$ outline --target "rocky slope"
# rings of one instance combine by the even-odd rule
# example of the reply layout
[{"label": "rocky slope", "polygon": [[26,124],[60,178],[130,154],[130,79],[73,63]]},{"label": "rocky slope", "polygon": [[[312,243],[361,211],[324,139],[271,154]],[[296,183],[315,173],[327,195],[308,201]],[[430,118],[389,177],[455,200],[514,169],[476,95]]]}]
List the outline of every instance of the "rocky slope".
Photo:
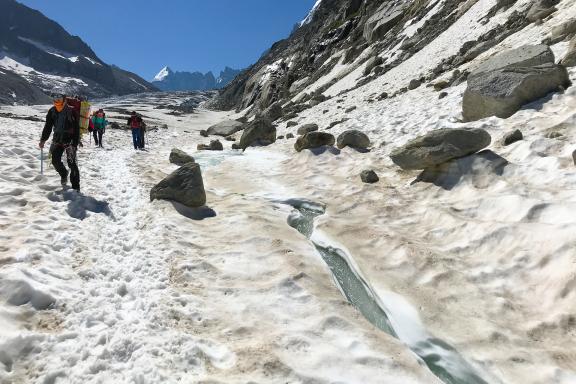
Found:
[{"label": "rocky slope", "polygon": [[[243,110],[249,108],[254,113],[262,111],[278,100],[285,104],[290,100],[304,105],[300,109],[308,107],[305,103],[317,96],[317,100],[312,100],[313,105],[324,100],[324,96],[337,95],[389,76],[391,81],[380,81],[387,96],[396,94],[443,76],[447,78],[446,86],[459,84],[467,79],[468,70],[453,71],[473,60],[508,37],[532,24],[541,25],[554,16],[558,0],[533,0],[527,1],[505,0],[482,2],[475,0],[406,0],[384,3],[374,0],[323,0],[318,2],[308,16],[288,39],[278,42],[255,64],[233,81],[213,104],[215,108]],[[461,23],[462,34],[447,49],[436,51],[434,56],[408,69],[411,77],[400,83],[393,75],[414,57],[418,52],[444,44],[442,37],[449,28]],[[462,22],[470,17],[475,6],[483,8],[477,20],[480,28],[472,28]],[[526,43],[538,44],[539,40]],[[474,29],[483,31],[475,34]],[[552,37],[545,42],[553,42]],[[561,40],[570,33],[561,36]]]},{"label": "rocky slope", "polygon": [[39,12],[29,8],[13,0],[0,0],[0,83],[2,91],[0,93],[0,103],[5,104],[46,102],[46,93],[61,92],[97,97],[154,91],[155,87],[136,75],[105,63],[78,36],[72,36],[55,22],[47,18]]}]

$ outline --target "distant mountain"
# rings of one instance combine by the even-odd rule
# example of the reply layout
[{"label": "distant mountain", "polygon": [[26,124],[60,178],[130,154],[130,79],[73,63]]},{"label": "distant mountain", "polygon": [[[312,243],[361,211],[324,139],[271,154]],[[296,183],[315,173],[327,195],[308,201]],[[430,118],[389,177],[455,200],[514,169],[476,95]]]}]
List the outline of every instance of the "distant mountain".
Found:
[{"label": "distant mountain", "polygon": [[155,87],[137,75],[107,64],[100,60],[91,48],[77,36],[72,36],[57,23],[49,19],[39,12],[12,0],[0,0],[0,104],[19,104],[45,102],[48,98],[46,94],[58,92],[85,95],[89,97],[101,97],[134,93],[156,91]]},{"label": "distant mountain", "polygon": [[205,90],[217,89],[222,88],[229,84],[241,71],[226,67],[220,74],[217,79],[211,71],[203,75],[201,72],[183,72],[177,71],[175,72],[166,66],[152,79],[152,84],[163,91],[182,91]]}]

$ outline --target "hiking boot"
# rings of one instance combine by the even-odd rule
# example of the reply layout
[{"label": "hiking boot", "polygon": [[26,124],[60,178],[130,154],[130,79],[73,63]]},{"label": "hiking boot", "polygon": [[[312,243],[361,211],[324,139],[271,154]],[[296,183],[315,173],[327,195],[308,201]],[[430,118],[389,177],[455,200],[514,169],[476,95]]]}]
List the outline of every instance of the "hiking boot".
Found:
[{"label": "hiking boot", "polygon": [[61,176],[61,184],[62,186],[66,186],[68,181],[68,173],[67,173],[63,176]]}]

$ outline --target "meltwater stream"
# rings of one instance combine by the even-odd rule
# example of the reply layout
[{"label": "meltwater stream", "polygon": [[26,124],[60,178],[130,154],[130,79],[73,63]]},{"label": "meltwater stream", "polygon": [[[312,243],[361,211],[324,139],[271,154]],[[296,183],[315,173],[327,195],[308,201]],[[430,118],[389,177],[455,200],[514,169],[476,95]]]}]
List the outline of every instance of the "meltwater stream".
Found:
[{"label": "meltwater stream", "polygon": [[451,346],[445,342],[430,335],[419,322],[413,308],[397,295],[391,295],[383,299],[377,295],[344,250],[323,241],[318,240],[314,230],[314,219],[325,213],[325,206],[311,201],[296,199],[292,199],[279,202],[291,206],[296,209],[288,217],[288,224],[300,232],[310,240],[329,267],[341,291],[352,305],[368,320],[375,326],[405,343],[438,378],[447,384],[489,384],[471,364],[470,364]]}]

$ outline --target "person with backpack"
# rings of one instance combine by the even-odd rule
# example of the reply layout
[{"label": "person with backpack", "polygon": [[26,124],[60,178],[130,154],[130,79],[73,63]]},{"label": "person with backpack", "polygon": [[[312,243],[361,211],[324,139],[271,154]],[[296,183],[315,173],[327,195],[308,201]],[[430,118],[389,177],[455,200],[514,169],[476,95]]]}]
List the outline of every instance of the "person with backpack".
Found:
[{"label": "person with backpack", "polygon": [[144,123],[141,117],[137,115],[135,111],[132,111],[129,119],[128,120],[127,124],[131,129],[132,133],[133,145],[135,150],[143,149],[143,129]]},{"label": "person with backpack", "polygon": [[99,109],[94,115],[92,119],[92,123],[94,128],[93,133],[94,139],[96,146],[103,148],[103,144],[102,140],[105,130],[107,123],[106,116],[103,109]]},{"label": "person with backpack", "polygon": [[[44,148],[45,143],[53,132],[52,143],[50,147],[50,152],[52,156],[52,164],[61,177],[61,183],[64,187],[67,183],[69,174],[72,188],[79,192],[80,190],[80,175],[77,163],[77,148],[80,143],[80,133],[79,116],[74,109],[67,104],[66,95],[58,95],[53,98],[53,106],[48,112],[46,116],[46,121],[42,133],[39,145],[40,149]],[[62,157],[65,151],[67,162],[70,172],[67,170],[62,161]]]}]

